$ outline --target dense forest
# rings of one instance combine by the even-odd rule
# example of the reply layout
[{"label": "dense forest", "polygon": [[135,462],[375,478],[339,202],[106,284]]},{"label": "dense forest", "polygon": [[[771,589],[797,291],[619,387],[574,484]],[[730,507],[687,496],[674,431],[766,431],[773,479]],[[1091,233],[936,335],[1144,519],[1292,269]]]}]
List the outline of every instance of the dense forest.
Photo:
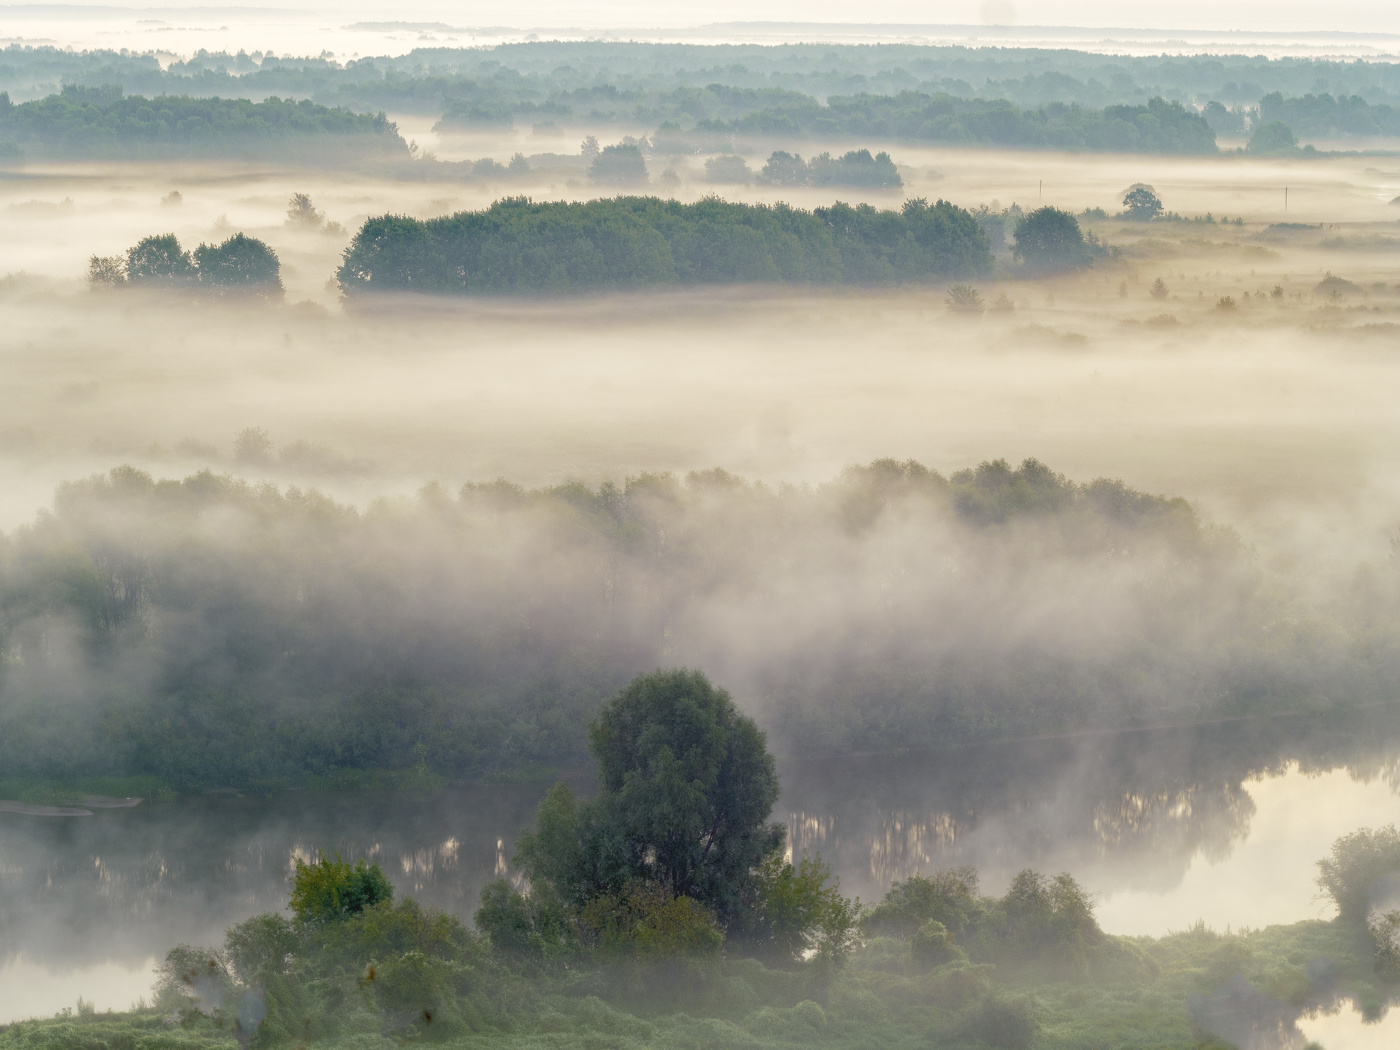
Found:
[{"label": "dense forest", "polygon": [[482,293],[573,292],[615,288],[763,282],[834,284],[884,284],[966,277],[986,272],[993,262],[985,232],[970,212],[946,202],[907,201],[900,212],[841,204],[807,211],[783,205],[740,204],[709,198],[690,204],[650,197],[621,197],[577,203],[504,199],[488,209],[424,221],[391,215],[368,219],[353,239],[336,277],[346,295],[396,291],[472,294]]},{"label": "dense forest", "polygon": [[16,104],[0,92],[0,139],[22,148],[27,155],[67,157],[144,158],[165,156],[344,160],[408,156],[407,145],[384,115],[360,115],[343,108],[331,109],[309,101],[293,102],[272,98],[256,103],[245,100],[164,95],[153,98],[123,95],[119,89],[69,87],[44,99]]},{"label": "dense forest", "polygon": [[1176,103],[1155,98],[1140,106],[1113,106],[1100,110],[1084,109],[1076,105],[1052,104],[1041,109],[1025,110],[1003,101],[961,100],[945,93],[934,95],[908,91],[895,96],[830,97],[824,107],[809,99],[804,103],[757,110],[733,121],[699,121],[696,132],[751,136],[846,138],[851,136],[915,142],[1092,151],[1204,154],[1216,153],[1215,132],[1203,116]]},{"label": "dense forest", "polygon": [[1357,95],[1371,102],[1400,102],[1400,63],[1229,55],[1106,55],[1067,49],[905,45],[794,44],[781,46],[539,41],[482,48],[420,48],[398,57],[365,57],[341,65],[328,59],[201,51],[162,70],[154,55],[10,45],[0,51],[0,87],[18,99],[37,98],[69,84],[92,87],[115,84],[130,93],[310,99],[332,107],[441,114],[454,105],[536,122],[540,106],[568,106],[575,119],[643,126],[670,119],[729,119],[742,114],[724,107],[770,108],[773,98],[731,99],[709,87],[798,93],[816,99],[863,94],[894,95],[907,91],[1006,101],[1032,110],[1056,101],[1088,108],[1143,104],[1154,97],[1202,105],[1209,100],[1253,107],[1266,93]]},{"label": "dense forest", "polygon": [[1333,96],[1326,93],[1288,98],[1276,92],[1264,96],[1260,101],[1256,115],[1260,123],[1277,121],[1286,125],[1297,135],[1314,136],[1400,136],[1400,110],[1388,104],[1371,104],[1357,96]]},{"label": "dense forest", "polygon": [[[877,462],[815,489],[769,489],[722,473],[641,477],[595,489],[575,484],[528,492],[504,482],[426,489],[417,500],[379,502],[361,513],[313,493],[254,486],[208,473],[162,482],[130,468],[62,487],[51,510],[0,546],[0,766],[16,777],[152,776],[179,786],[277,784],[365,769],[427,769],[450,776],[582,760],[585,726],[598,704],[635,674],[662,664],[696,666],[722,679],[785,751],[929,746],[1073,727],[1185,721],[1251,711],[1325,708],[1387,697],[1400,651],[1385,596],[1314,600],[1262,572],[1232,535],[1202,525],[1185,502],[1138,493],[1117,482],[1072,483],[1031,460],[1015,469],[996,461],[946,478],[912,463]],[[1388,575],[1365,586],[1397,587]]]}]

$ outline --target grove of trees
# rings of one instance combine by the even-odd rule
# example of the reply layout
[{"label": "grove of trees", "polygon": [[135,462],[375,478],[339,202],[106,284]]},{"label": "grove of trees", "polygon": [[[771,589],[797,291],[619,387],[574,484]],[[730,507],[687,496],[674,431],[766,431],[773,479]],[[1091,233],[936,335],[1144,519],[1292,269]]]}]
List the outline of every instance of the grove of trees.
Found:
[{"label": "grove of trees", "polygon": [[148,236],[129,249],[125,257],[91,257],[88,278],[95,289],[125,285],[191,289],[197,288],[215,294],[280,298],[283,293],[278,256],[265,242],[238,232],[216,246],[202,243],[192,252],[184,250],[174,234]]},{"label": "grove of trees", "polygon": [[690,204],[650,197],[622,197],[578,203],[503,199],[481,212],[464,212],[426,222],[394,214],[368,219],[355,236],[336,277],[346,295],[410,291],[454,294],[568,292],[634,287],[765,282],[817,284],[888,284],[960,278],[988,272],[992,261],[985,233],[970,212],[945,201],[908,200],[899,212],[842,204],[807,211],[783,205],[740,204],[709,198]]}]

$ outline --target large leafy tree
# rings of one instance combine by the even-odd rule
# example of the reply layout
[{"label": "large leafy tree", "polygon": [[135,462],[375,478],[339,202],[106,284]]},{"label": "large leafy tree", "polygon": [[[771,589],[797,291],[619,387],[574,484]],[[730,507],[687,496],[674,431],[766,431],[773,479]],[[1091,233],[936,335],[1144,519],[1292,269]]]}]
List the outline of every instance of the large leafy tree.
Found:
[{"label": "large leafy tree", "polygon": [[174,233],[145,237],[128,251],[126,263],[127,278],[133,283],[182,283],[192,281],[195,276],[195,268],[189,253],[182,248]]},{"label": "large leafy tree", "polygon": [[1092,259],[1090,249],[1074,216],[1053,206],[1045,206],[1030,213],[1023,218],[1014,231],[1013,255],[1024,263],[1029,270],[1042,273],[1050,273],[1087,267]]},{"label": "large leafy tree", "polygon": [[600,790],[595,800],[580,802],[561,784],[542,803],[535,830],[522,838],[518,857],[533,881],[544,883],[573,904],[620,891],[630,883],[654,883],[673,895],[692,897],[707,906],[721,923],[727,923],[753,894],[757,869],[784,844],[784,827],[767,821],[779,793],[775,766],[762,731],[698,671],[672,670],[641,676],[610,701],[590,727],[589,746],[599,764]]},{"label": "large leafy tree", "polygon": [[280,262],[275,252],[263,241],[238,232],[218,246],[202,244],[194,251],[194,260],[198,270],[200,284],[224,292],[233,291],[281,297],[283,290],[280,275]]}]

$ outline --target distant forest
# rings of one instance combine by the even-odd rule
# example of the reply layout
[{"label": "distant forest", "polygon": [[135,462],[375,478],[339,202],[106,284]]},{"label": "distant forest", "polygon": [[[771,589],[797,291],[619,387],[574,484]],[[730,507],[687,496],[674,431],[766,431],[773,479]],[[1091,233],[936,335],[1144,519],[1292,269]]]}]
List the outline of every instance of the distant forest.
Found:
[{"label": "distant forest", "polygon": [[[702,96],[709,86],[793,92],[823,100],[830,96],[945,92],[959,98],[1002,99],[1030,109],[1061,101],[1091,108],[1144,103],[1154,97],[1202,105],[1211,98],[1225,104],[1254,106],[1268,93],[1357,95],[1371,102],[1400,102],[1400,63],[1233,55],[1105,55],[1060,48],[1017,48],[881,44],[710,45],[543,41],[482,48],[424,47],[398,57],[367,57],[341,65],[325,59],[201,52],[162,70],[154,56],[98,50],[81,52],[13,44],[0,50],[0,87],[20,99],[56,93],[63,85],[117,85],[132,93],[304,98],[359,109],[442,114],[454,99],[488,109],[552,102],[569,106],[578,119],[655,122],[679,115],[728,119],[738,114],[719,111],[723,99],[661,99],[658,94],[684,88]],[[673,102],[688,108],[667,110]]]},{"label": "distant forest", "polygon": [[719,675],[785,752],[934,746],[1065,729],[1201,720],[1261,711],[1322,710],[1391,697],[1400,655],[1400,578],[1368,576],[1364,592],[1333,602],[1264,569],[1231,533],[1201,524],[1189,505],[1103,480],[1078,485],[1036,462],[990,462],[946,477],[912,462],[878,461],[816,488],[768,488],[719,471],[635,477],[622,486],[569,484],[531,491],[500,481],[378,502],[361,512],[311,492],[254,485],[208,473],[160,482],[130,467],[61,488],[51,511],[0,540],[0,767],[10,777],[154,776],[176,786],[270,785],[357,770],[428,770],[447,777],[586,761],[585,726],[603,701],[639,672],[684,665]]},{"label": "distant forest", "polygon": [[152,98],[122,94],[120,90],[67,87],[61,93],[15,105],[6,93],[0,93],[0,140],[18,147],[29,155],[68,157],[142,158],[171,156],[276,158],[281,159],[351,159],[408,156],[407,145],[383,114],[363,115],[306,101],[294,102],[272,98],[256,103],[246,100],[163,95]]},{"label": "distant forest", "polygon": [[730,203],[712,197],[691,204],[651,197],[622,197],[584,202],[533,202],[524,198],[503,199],[488,209],[424,221],[392,214],[369,219],[356,234],[336,278],[348,296],[388,290],[467,294],[589,291],[597,289],[767,282],[869,285],[970,277],[989,271],[993,261],[985,232],[971,212],[946,202],[907,201],[900,212],[842,204],[807,211],[789,206]]},{"label": "distant forest", "polygon": [[695,126],[698,133],[717,132],[740,136],[827,138],[861,137],[910,142],[1094,151],[1195,154],[1217,153],[1214,130],[1203,116],[1176,103],[1155,98],[1140,106],[1113,106],[1097,111],[1057,103],[1038,110],[1024,110],[1004,101],[961,100],[945,93],[933,96],[909,91],[893,97],[866,95],[829,99],[825,107],[813,101],[755,111],[732,121],[702,121]]},{"label": "distant forest", "polygon": [[[691,132],[702,121],[734,122],[753,114],[783,112],[866,96],[894,100],[907,93],[972,102],[1002,102],[1030,114],[1058,105],[1096,112],[1118,106],[1144,107],[1156,97],[1198,110],[1213,102],[1218,112],[1256,108],[1271,94],[1290,101],[1329,96],[1355,111],[1356,103],[1400,105],[1400,63],[1229,56],[1120,56],[1059,49],[938,47],[907,45],[714,46],[587,42],[534,42],[486,48],[422,48],[400,57],[367,57],[341,65],[325,59],[202,52],[161,69],[154,56],[12,45],[0,51],[0,86],[18,100],[54,94],[66,86],[114,87],[148,96],[167,95],[305,99],[358,112],[441,114],[444,127],[589,125]],[[1294,128],[1301,134],[1375,134],[1339,104],[1335,122]]]}]

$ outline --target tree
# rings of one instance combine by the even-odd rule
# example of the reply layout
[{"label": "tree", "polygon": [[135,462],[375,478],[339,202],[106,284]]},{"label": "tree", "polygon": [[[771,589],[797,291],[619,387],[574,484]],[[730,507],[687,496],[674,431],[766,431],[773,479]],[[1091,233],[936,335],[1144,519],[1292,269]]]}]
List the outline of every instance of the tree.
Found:
[{"label": "tree", "polygon": [[949,310],[956,313],[969,314],[980,314],[984,312],[985,305],[980,294],[974,287],[961,283],[950,286],[945,296],[945,303]]},{"label": "tree", "polygon": [[126,261],[122,256],[101,257],[94,254],[89,260],[88,283],[94,288],[114,287],[127,282]]},{"label": "tree", "polygon": [[1134,221],[1150,221],[1159,217],[1164,209],[1162,203],[1151,186],[1141,183],[1137,183],[1128,189],[1122,202],[1125,209],[1124,217]]},{"label": "tree", "polygon": [[307,229],[315,229],[320,227],[324,221],[324,215],[315,208],[310,196],[304,193],[294,193],[289,200],[287,211],[287,224]]},{"label": "tree", "polygon": [[1161,301],[1166,299],[1169,293],[1169,289],[1161,277],[1159,275],[1154,281],[1149,290],[1149,293],[1153,299]]},{"label": "tree", "polygon": [[220,291],[249,293],[277,297],[284,293],[280,278],[280,262],[275,252],[261,240],[237,233],[218,246],[202,244],[194,251],[194,261],[197,266],[200,284]]},{"label": "tree", "polygon": [[1023,262],[1029,271],[1042,273],[1052,273],[1087,267],[1091,261],[1090,249],[1074,215],[1052,206],[1045,206],[1026,215],[1017,225],[1013,234],[1013,256]]},{"label": "tree", "polygon": [[710,158],[705,162],[705,180],[710,183],[723,184],[747,184],[753,180],[753,173],[743,158],[736,155],[723,155]]},{"label": "tree", "polygon": [[589,168],[589,178],[596,182],[617,185],[633,185],[647,183],[647,171],[641,151],[637,145],[624,143],[606,146],[593,159]]},{"label": "tree", "polygon": [[592,802],[579,802],[565,786],[557,785],[541,805],[535,830],[519,840],[518,858],[532,881],[544,880],[575,907],[604,895],[622,896],[630,882],[654,883],[673,896],[693,896],[725,926],[755,894],[755,870],[784,843],[786,829],[767,820],[779,792],[775,766],[762,731],[698,671],[674,670],[639,676],[606,706],[589,728],[589,748],[599,764],[600,793]]},{"label": "tree", "polygon": [[178,284],[192,282],[195,277],[195,267],[188,252],[182,249],[175,234],[149,236],[141,240],[128,251],[126,263],[127,278],[133,283],[145,283]]},{"label": "tree", "polygon": [[344,920],[393,897],[393,889],[378,864],[368,865],[363,858],[352,865],[337,857],[332,861],[322,853],[316,863],[307,864],[297,858],[290,905],[299,923],[315,925]]},{"label": "tree", "polygon": [[1263,122],[1254,130],[1246,147],[1248,153],[1263,155],[1290,155],[1299,152],[1297,137],[1288,125],[1276,120]]}]

